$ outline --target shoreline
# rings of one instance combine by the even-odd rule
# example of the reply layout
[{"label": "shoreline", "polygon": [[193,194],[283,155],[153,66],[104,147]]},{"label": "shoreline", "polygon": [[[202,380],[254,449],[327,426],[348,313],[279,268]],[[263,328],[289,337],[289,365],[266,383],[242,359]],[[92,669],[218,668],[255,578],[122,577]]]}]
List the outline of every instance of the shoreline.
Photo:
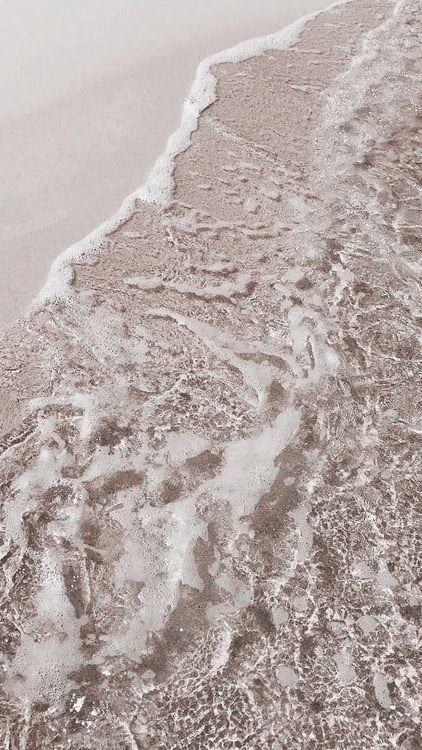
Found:
[{"label": "shoreline", "polygon": [[296,42],[307,24],[322,14],[354,0],[336,0],[324,9],[307,14],[275,33],[246,40],[232,47],[216,53],[206,58],[199,63],[190,91],[184,102],[179,128],[169,136],[165,150],[157,159],[143,184],[124,199],[119,209],[108,219],[79,241],[60,253],[53,262],[47,280],[31,305],[31,310],[50,299],[66,295],[70,290],[71,270],[66,276],[66,268],[71,262],[99,249],[106,237],[129,219],[138,201],[158,204],[164,206],[171,201],[173,189],[173,175],[176,158],[190,146],[191,136],[197,126],[201,113],[215,101],[215,89],[217,80],[210,69],[214,66],[227,62],[239,62],[262,54],[266,51],[285,49]]},{"label": "shoreline", "polygon": [[[410,750],[419,737],[420,693],[417,624],[421,609],[415,533],[422,466],[417,445],[421,291],[415,273],[420,247],[421,225],[418,190],[422,175],[417,86],[422,24],[417,1],[355,0],[307,23],[295,44],[215,67],[217,97],[200,115],[188,147],[174,160],[172,202],[138,201],[129,217],[101,241],[98,252],[72,264],[72,295],[49,298],[0,340],[0,486],[2,490],[3,667],[0,679],[0,732],[12,745],[73,750],[112,747],[172,748],[296,748],[298,736],[310,748],[401,746]],[[214,91],[208,76],[189,113]]]},{"label": "shoreline", "polygon": [[[195,127],[202,108],[208,106],[212,99],[213,78],[209,70],[210,66],[225,61],[232,53],[249,56],[262,53],[273,44],[277,47],[289,29],[296,36],[306,23],[320,13],[339,3],[335,3],[321,9],[313,11],[292,22],[275,33],[248,39],[206,57],[198,64],[196,74],[191,84],[190,91],[185,99],[178,127],[167,139],[167,145],[152,165],[144,181],[132,192],[125,196],[116,211],[112,212],[106,219],[76,241],[56,253],[49,265],[49,269],[38,289],[16,317],[0,325],[0,331],[5,330],[17,320],[25,317],[41,303],[53,294],[55,283],[57,287],[56,292],[63,295],[70,278],[65,279],[66,272],[64,268],[59,272],[58,268],[76,253],[75,257],[82,253],[93,251],[114,227],[127,216],[137,199],[146,201],[155,200],[154,194],[158,190],[157,200],[170,198],[172,162],[181,151],[189,145],[190,134]],[[163,177],[159,174],[164,170],[167,174],[167,183],[165,187],[157,183],[163,182]],[[30,234],[22,236],[23,247],[28,246]],[[45,240],[48,244],[48,225],[41,232],[47,231]],[[31,253],[29,265],[33,265],[33,257]],[[178,138],[186,142],[178,144]],[[202,90],[204,85],[210,91]],[[59,216],[60,223],[65,218]],[[346,3],[351,0],[339,0]],[[204,98],[208,96],[208,105]],[[184,128],[186,133],[182,134]]]}]

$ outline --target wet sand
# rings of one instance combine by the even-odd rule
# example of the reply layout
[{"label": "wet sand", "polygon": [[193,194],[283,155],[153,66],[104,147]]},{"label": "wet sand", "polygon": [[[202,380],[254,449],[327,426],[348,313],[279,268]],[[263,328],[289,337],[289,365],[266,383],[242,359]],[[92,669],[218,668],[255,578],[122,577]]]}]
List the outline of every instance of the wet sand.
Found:
[{"label": "wet sand", "polygon": [[324,13],[261,54],[215,64],[215,99],[202,110],[187,147],[174,159],[170,200],[155,204],[139,198],[90,253],[73,255],[55,276],[56,292],[0,337],[0,483],[3,533],[0,546],[2,670],[0,674],[0,736],[6,746],[42,750],[115,750],[241,750],[417,748],[420,736],[421,667],[417,636],[421,615],[417,529],[422,471],[420,449],[420,252],[422,219],[419,192],[422,176],[419,87],[422,21],[417,1],[357,0]]},{"label": "wet sand", "polygon": [[[141,3],[97,0],[63,9],[48,2],[35,4],[29,1],[2,7],[0,21],[5,42],[0,53],[1,80],[0,147],[1,190],[0,326],[22,313],[42,286],[53,259],[116,211],[124,198],[140,186],[179,121],[182,104],[201,58],[252,36],[275,31],[303,14],[328,4],[325,0],[301,0],[295,3],[265,0],[259,4],[242,0],[210,3],[187,0],[178,3],[176,14],[173,2]],[[19,20],[25,11],[25,26]]]}]

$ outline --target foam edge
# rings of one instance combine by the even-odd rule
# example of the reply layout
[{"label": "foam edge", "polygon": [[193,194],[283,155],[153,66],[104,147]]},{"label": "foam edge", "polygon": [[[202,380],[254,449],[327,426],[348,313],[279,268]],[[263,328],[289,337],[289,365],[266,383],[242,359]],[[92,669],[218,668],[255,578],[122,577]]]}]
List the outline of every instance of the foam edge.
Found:
[{"label": "foam edge", "polygon": [[180,127],[168,139],[165,151],[159,156],[142,186],[125,198],[117,212],[81,240],[61,252],[52,263],[46,282],[31,304],[29,313],[53,299],[67,298],[71,293],[72,272],[71,264],[98,249],[110,234],[131,217],[138,201],[165,206],[171,201],[174,187],[173,178],[176,157],[189,147],[192,133],[197,129],[200,114],[215,101],[217,80],[212,72],[213,65],[229,62],[235,63],[260,55],[269,50],[285,50],[298,40],[307,23],[323,14],[348,3],[353,0],[338,0],[327,7],[304,16],[276,33],[249,39],[206,58],[200,62],[190,92],[184,102]]}]

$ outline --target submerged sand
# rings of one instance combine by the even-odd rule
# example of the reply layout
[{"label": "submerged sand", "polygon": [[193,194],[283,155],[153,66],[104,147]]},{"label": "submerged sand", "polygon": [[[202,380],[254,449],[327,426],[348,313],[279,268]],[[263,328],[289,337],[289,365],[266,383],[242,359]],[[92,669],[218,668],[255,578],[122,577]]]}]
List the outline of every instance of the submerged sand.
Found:
[{"label": "submerged sand", "polygon": [[137,201],[130,215],[91,254],[71,262],[69,296],[47,301],[2,337],[0,374],[3,600],[1,620],[4,653],[0,732],[6,747],[47,748],[248,749],[418,747],[421,685],[416,633],[421,614],[416,534],[420,471],[418,392],[420,377],[420,286],[419,282],[421,146],[419,101],[421,24],[419,3],[355,0],[311,20],[291,47],[216,67],[217,99],[201,115],[189,148],[176,159],[172,200],[165,206]]}]

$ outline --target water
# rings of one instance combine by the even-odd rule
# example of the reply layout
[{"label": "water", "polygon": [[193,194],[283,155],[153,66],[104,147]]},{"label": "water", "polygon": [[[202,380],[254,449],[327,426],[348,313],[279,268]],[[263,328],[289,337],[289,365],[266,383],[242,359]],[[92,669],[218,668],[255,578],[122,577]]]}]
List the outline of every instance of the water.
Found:
[{"label": "water", "polygon": [[172,204],[166,207],[141,202],[85,263],[73,265],[71,295],[45,304],[3,337],[0,361],[0,484],[2,491],[3,677],[0,731],[8,746],[64,750],[116,748],[272,748],[297,747],[299,736],[309,748],[417,747],[421,693],[417,675],[418,557],[416,553],[420,345],[420,187],[422,174],[419,87],[422,24],[417,0],[396,7],[387,0],[354,0],[308,23],[294,46],[218,67],[218,99],[203,112],[190,146],[176,161]]}]

